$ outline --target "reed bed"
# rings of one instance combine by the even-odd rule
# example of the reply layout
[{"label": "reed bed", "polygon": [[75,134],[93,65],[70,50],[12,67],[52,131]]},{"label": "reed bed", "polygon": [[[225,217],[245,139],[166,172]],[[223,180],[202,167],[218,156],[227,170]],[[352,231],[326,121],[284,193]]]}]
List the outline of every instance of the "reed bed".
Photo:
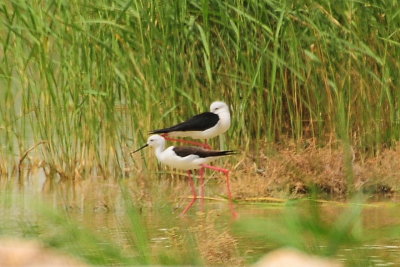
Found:
[{"label": "reed bed", "polygon": [[399,3],[395,1],[341,1],[333,4],[329,1],[276,1],[272,0],[230,1],[205,0],[201,1],[82,1],[5,0],[0,5],[0,138],[1,142],[0,155],[10,162],[17,162],[29,148],[40,142],[48,142],[29,153],[35,153],[50,166],[52,172],[67,178],[75,177],[77,173],[116,177],[129,175],[126,171],[139,166],[129,164],[128,149],[144,141],[149,130],[178,122],[198,112],[205,111],[213,100],[220,99],[229,103],[233,113],[233,124],[223,145],[246,151],[265,152],[264,142],[299,142],[312,138],[321,146],[339,140],[367,154],[374,153],[397,142],[400,134],[398,109],[400,96],[399,83]]}]

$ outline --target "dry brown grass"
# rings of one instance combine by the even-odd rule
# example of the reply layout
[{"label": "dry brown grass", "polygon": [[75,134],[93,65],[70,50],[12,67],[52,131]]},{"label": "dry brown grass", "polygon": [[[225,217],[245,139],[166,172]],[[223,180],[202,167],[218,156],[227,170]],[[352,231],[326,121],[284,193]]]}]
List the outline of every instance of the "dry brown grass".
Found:
[{"label": "dry brown grass", "polygon": [[400,142],[395,147],[391,149],[387,149],[383,151],[374,157],[371,157],[361,162],[361,161],[354,167],[356,176],[356,188],[361,189],[373,193],[392,193],[400,190],[399,184],[400,178]]},{"label": "dry brown grass", "polygon": [[244,260],[239,255],[237,248],[237,241],[229,232],[227,228],[217,229],[216,223],[217,213],[211,211],[198,217],[197,226],[192,228],[191,231],[195,233],[197,244],[200,254],[206,263],[208,265],[213,266],[217,265],[230,266],[244,266]]},{"label": "dry brown grass", "polygon": [[[272,155],[261,154],[256,165],[254,158],[245,157],[235,171],[233,185],[234,196],[239,199],[271,196],[276,197],[295,197],[309,193],[312,186],[316,187],[319,191],[339,198],[345,196],[347,189],[347,180],[343,148],[339,145],[334,146],[318,147],[312,144],[303,149],[293,146],[283,148],[275,146]],[[387,149],[375,156],[364,159],[356,156],[360,154],[354,151],[353,159],[350,164],[354,178],[354,185],[357,190],[362,190],[371,193],[389,193],[399,190],[398,182],[400,178],[400,145],[391,149]]]},{"label": "dry brown grass", "polygon": [[343,154],[342,149],[320,148],[313,146],[300,150],[293,146],[288,148],[282,149],[276,148],[276,152],[271,156],[267,156],[263,153],[258,160],[259,164],[257,165],[249,158],[242,164],[251,168],[238,170],[236,175],[237,179],[234,185],[235,196],[241,198],[271,196],[293,196],[308,193],[311,185],[315,185],[324,192],[340,195],[346,193],[346,180],[344,171]]}]

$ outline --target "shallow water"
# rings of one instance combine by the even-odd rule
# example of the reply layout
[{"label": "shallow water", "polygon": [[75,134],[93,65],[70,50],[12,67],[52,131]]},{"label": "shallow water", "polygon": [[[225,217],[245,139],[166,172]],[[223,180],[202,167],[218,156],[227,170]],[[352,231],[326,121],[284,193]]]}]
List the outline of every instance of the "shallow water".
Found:
[{"label": "shallow water", "polygon": [[[348,266],[382,266],[400,266],[400,240],[392,237],[386,233],[382,233],[381,239],[375,239],[360,245],[353,245],[350,247],[341,247],[335,258],[343,262]],[[154,246],[168,248],[171,244],[171,231],[179,231],[186,227],[194,227],[198,226],[199,221],[206,222],[196,216],[195,210],[199,211],[199,207],[194,207],[194,210],[185,218],[176,218],[180,211],[176,211],[172,216],[176,219],[166,221],[165,217],[157,217],[157,211],[153,211],[149,213],[145,212],[142,214],[147,217],[147,224],[150,228],[151,241]],[[212,203],[206,204],[206,209],[211,212],[218,213],[220,217],[215,223],[221,227],[226,227],[232,231],[232,235],[238,240],[238,247],[247,262],[252,262],[273,248],[271,244],[253,240],[252,237],[235,232],[234,227],[235,221],[230,217],[228,204]],[[377,230],[400,224],[400,217],[396,215],[400,213],[400,207],[390,202],[380,202],[366,207],[362,214],[365,234],[368,234],[369,229]],[[76,219],[86,225],[90,225],[95,228],[97,232],[109,236],[122,243],[127,242],[124,238],[123,232],[128,231],[121,226],[120,221],[116,218],[117,214],[113,212],[98,211],[94,212],[83,213],[71,212]],[[282,215],[284,207],[280,206],[266,204],[264,205],[236,205],[237,210],[240,214],[240,218],[256,217],[259,219],[266,218],[271,219],[278,218]],[[343,206],[324,204],[322,208],[322,213],[326,215],[328,220],[333,220],[344,208]],[[176,220],[180,220],[177,225]]]},{"label": "shallow water", "polygon": [[[341,246],[335,258],[343,262],[348,266],[400,266],[400,240],[398,235],[400,223],[400,205],[389,200],[366,203],[363,208],[361,221],[363,228],[361,235],[365,237],[370,236],[370,240],[366,239],[362,244],[356,244],[348,246]],[[272,212],[269,208],[240,207],[241,213],[243,216],[250,216],[257,214],[258,218],[262,217],[271,219],[271,217],[279,218],[283,212],[283,207],[274,207]],[[325,220],[331,222],[338,218],[350,204],[340,204],[336,203],[332,204],[328,203],[321,205],[321,212],[322,216],[326,216]],[[268,246],[267,242],[264,247],[259,247],[259,251],[264,251]],[[247,240],[248,244],[243,244],[244,246],[251,244],[252,240]],[[391,234],[397,232],[394,236]]]},{"label": "shallow water", "polygon": [[[113,182],[107,182],[95,183],[89,180],[86,184],[82,183],[72,189],[67,186],[59,188],[50,192],[44,193],[41,186],[32,186],[32,182],[26,185],[30,190],[21,191],[14,189],[1,190],[9,193],[1,202],[0,220],[3,234],[22,236],[27,235],[12,222],[28,222],[35,227],[36,215],[31,206],[39,199],[48,205],[64,211],[73,219],[100,235],[104,236],[116,243],[122,248],[132,246],[126,234],[129,229],[125,212],[119,192],[119,186]],[[241,217],[237,221],[233,220],[229,212],[229,207],[226,201],[206,201],[205,213],[199,213],[201,207],[197,203],[185,218],[177,217],[189,200],[184,198],[178,200],[177,196],[170,196],[169,190],[174,190],[179,183],[166,185],[165,193],[160,193],[160,201],[155,199],[153,204],[149,201],[140,201],[140,212],[147,226],[151,243],[155,248],[169,248],[173,243],[171,238],[191,229],[202,232],[201,225],[212,224],[216,232],[226,230],[236,239],[240,257],[244,258],[246,262],[252,262],[276,246],[271,243],[255,239],[250,235],[237,231],[236,226],[242,220],[249,218],[265,219],[272,220],[279,219],[285,214],[285,205],[278,203],[243,203],[234,205]],[[360,244],[341,246],[336,254],[336,258],[346,263],[346,266],[400,266],[400,242],[398,238],[400,231],[400,206],[393,196],[390,200],[386,199],[371,200],[364,204],[360,223],[364,226],[361,235],[371,235],[370,239],[366,239]],[[331,222],[337,219],[352,204],[333,202],[323,202],[319,205],[324,221]],[[208,195],[217,195],[221,185],[209,183],[207,190]],[[324,249],[321,244],[315,250]],[[212,214],[211,219],[205,215]]]}]

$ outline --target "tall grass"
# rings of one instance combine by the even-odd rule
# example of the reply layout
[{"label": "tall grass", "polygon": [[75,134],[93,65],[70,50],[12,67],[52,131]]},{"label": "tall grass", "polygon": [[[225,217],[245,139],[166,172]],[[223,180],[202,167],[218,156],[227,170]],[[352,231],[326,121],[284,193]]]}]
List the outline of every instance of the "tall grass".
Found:
[{"label": "tall grass", "polygon": [[260,141],[313,138],[323,145],[337,138],[368,152],[391,145],[399,139],[399,98],[400,18],[398,1],[313,1],[241,0],[223,1],[212,0],[194,1],[153,1],[123,0],[79,1],[8,0],[0,2],[0,135],[2,156],[17,151],[20,156],[33,144],[43,140],[49,142],[39,150],[45,160],[60,177],[70,177],[76,169],[95,170],[104,177],[123,176],[128,160],[126,148],[144,141],[149,130],[178,122],[197,112],[207,110],[210,103],[217,99],[225,100],[231,105],[233,113],[233,125],[228,134],[228,147],[256,148]]}]

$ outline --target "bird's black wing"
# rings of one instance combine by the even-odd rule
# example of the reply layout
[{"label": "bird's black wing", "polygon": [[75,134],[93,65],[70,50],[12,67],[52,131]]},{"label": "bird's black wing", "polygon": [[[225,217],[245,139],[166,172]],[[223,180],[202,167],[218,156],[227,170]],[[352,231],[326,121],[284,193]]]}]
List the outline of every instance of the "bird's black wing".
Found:
[{"label": "bird's black wing", "polygon": [[218,115],[211,112],[206,112],[199,114],[183,122],[168,128],[161,129],[152,131],[151,133],[154,134],[166,133],[178,131],[203,131],[207,129],[211,128],[217,124],[219,120],[219,116]]},{"label": "bird's black wing", "polygon": [[189,155],[196,155],[202,158],[203,158],[228,155],[235,154],[237,153],[234,151],[220,151],[206,150],[198,147],[180,146],[178,147],[174,147],[173,150],[175,154],[181,157],[185,157]]}]

